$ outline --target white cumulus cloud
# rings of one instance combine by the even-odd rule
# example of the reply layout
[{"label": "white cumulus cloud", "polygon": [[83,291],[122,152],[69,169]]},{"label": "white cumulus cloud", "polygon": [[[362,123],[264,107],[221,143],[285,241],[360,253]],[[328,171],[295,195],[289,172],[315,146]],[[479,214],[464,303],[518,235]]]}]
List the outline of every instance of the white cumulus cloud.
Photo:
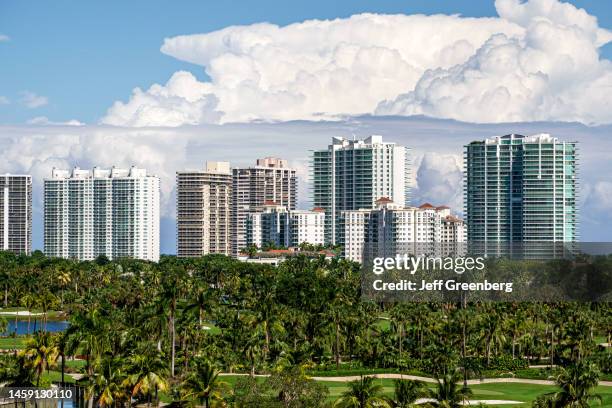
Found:
[{"label": "white cumulus cloud", "polygon": [[179,71],[172,76],[165,86],[153,85],[146,91],[136,88],[133,93],[129,103],[116,102],[109,110],[103,122],[110,125],[129,126],[139,127],[144,126],[178,126],[188,124],[210,123],[218,121],[220,116],[215,110],[217,103],[217,98],[210,90],[210,84],[200,82],[189,72]]},{"label": "white cumulus cloud", "polygon": [[0,42],[6,42],[10,41],[10,37],[9,36],[4,34],[0,34]]},{"label": "white cumulus cloud", "polygon": [[612,114],[608,108],[612,100],[612,66],[609,60],[600,60],[598,47],[612,39],[612,33],[598,28],[596,19],[571,5],[551,0],[532,0],[524,5],[515,0],[497,0],[496,5],[500,16],[525,28],[524,36],[511,38],[504,34],[496,34],[483,44],[467,61],[449,68],[438,68],[427,70],[412,90],[392,100],[381,103],[377,110],[379,114],[426,115],[475,122],[510,122],[547,120],[578,121],[590,124],[612,122]]},{"label": "white cumulus cloud", "polygon": [[40,107],[48,104],[48,98],[44,96],[38,95],[36,93],[29,91],[24,91],[20,94],[22,95],[21,100],[20,100],[22,104],[28,108],[32,109]]},{"label": "white cumulus cloud", "polygon": [[66,121],[53,121],[49,120],[46,116],[39,116],[31,119],[27,121],[27,124],[33,125],[48,126],[83,126],[85,124],[75,119],[73,119]]},{"label": "white cumulus cloud", "polygon": [[310,20],[285,26],[263,23],[246,26],[232,26],[210,33],[179,36],[165,39],[160,51],[181,60],[199,65],[208,78],[201,81],[188,72],[176,72],[166,84],[155,84],[147,90],[135,89],[127,102],[115,102],[101,123],[128,126],[179,126],[185,124],[268,121],[337,119],[348,115],[375,114],[413,115],[418,114],[476,122],[550,120],[577,121],[591,123],[612,123],[612,111],[608,108],[612,100],[612,63],[599,55],[599,48],[612,40],[612,32],[600,27],[596,18],[570,4],[552,0],[496,0],[497,18],[468,18],[455,15],[391,15],[363,14],[331,20]]},{"label": "white cumulus cloud", "polygon": [[457,213],[462,213],[462,178],[463,176],[461,163],[462,159],[460,155],[452,154],[444,154],[429,152],[415,160],[416,180],[415,186],[412,192],[412,203],[415,205],[422,203],[428,202],[434,205],[448,205]]}]

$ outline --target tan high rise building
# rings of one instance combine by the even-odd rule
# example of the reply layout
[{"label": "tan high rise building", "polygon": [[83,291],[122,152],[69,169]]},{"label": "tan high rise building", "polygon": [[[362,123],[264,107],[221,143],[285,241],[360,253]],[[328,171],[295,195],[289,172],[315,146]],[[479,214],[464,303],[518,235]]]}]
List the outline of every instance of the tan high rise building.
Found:
[{"label": "tan high rise building", "polygon": [[261,212],[267,202],[273,202],[290,210],[295,210],[297,199],[297,179],[295,169],[289,168],[286,160],[268,157],[263,159],[258,159],[255,167],[233,169],[232,212],[232,255],[237,256],[247,245],[247,218],[250,213]]},{"label": "tan high rise building", "polygon": [[231,207],[232,175],[229,162],[207,162],[205,170],[177,172],[177,256],[182,257],[198,257],[212,253],[231,255]]}]

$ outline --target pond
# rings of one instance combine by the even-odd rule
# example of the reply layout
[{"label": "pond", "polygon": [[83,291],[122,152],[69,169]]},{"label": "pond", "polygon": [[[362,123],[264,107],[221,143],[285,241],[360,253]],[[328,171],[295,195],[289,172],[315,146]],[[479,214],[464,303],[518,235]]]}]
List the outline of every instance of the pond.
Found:
[{"label": "pond", "polygon": [[[2,335],[6,336],[16,332],[16,335],[23,335],[30,334],[37,330],[42,330],[43,321],[39,320],[35,322],[34,319],[30,320],[29,329],[28,331],[28,320],[18,320],[16,323],[14,319],[7,319],[8,327],[6,331]],[[46,325],[46,331],[51,332],[61,332],[66,330],[69,326],[69,321],[48,321]]]}]

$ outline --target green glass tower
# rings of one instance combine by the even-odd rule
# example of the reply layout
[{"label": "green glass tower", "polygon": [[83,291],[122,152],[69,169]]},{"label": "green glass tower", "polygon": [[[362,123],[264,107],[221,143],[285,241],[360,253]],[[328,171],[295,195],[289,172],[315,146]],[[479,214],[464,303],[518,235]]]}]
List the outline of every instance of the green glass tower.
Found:
[{"label": "green glass tower", "polygon": [[576,142],[564,142],[548,134],[540,134],[529,136],[511,134],[473,142],[465,146],[464,159],[465,172],[464,193],[464,202],[469,242],[499,243],[504,242],[540,243],[561,242],[574,242],[578,240],[577,204],[578,166]]}]

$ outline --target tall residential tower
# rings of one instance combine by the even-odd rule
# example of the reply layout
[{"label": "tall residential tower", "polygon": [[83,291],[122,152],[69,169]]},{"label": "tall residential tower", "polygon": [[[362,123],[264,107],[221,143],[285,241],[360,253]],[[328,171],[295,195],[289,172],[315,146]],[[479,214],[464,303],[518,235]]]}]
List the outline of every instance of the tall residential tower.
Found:
[{"label": "tall residential tower", "polygon": [[30,175],[17,175],[5,174],[0,176],[0,250],[7,251],[11,251],[18,254],[30,254],[31,248],[32,212],[32,179]]},{"label": "tall residential tower", "polygon": [[204,170],[177,172],[177,256],[182,257],[199,257],[211,253],[231,255],[231,205],[232,175],[229,162],[207,162]]},{"label": "tall residential tower", "polygon": [[158,177],[147,175],[146,170],[133,167],[129,169],[113,168],[109,170],[96,168],[92,170],[82,170],[76,167],[73,171],[53,169],[51,177],[44,180],[44,246],[46,255],[52,257],[72,258],[82,260],[92,260],[103,254],[110,259],[129,258],[158,261],[160,250],[160,185]]},{"label": "tall residential tower", "polygon": [[234,168],[232,174],[232,255],[237,256],[239,252],[247,247],[247,218],[250,213],[262,212],[267,202],[272,202],[289,210],[295,210],[297,199],[297,179],[295,169],[289,168],[286,160],[275,158],[257,159],[256,166],[245,168]]},{"label": "tall residential tower", "polygon": [[489,243],[498,242],[573,242],[578,240],[577,205],[577,146],[575,142],[566,142],[547,134],[528,136],[512,134],[473,142],[465,147],[465,174],[464,201],[468,230],[468,241]]},{"label": "tall residential tower", "polygon": [[363,140],[350,140],[338,137],[332,138],[332,143],[327,149],[314,151],[312,164],[313,206],[324,208],[326,215],[326,243],[336,243],[338,238],[337,224],[341,211],[375,208],[377,200],[383,197],[389,198],[392,202],[403,206],[409,204],[410,163],[408,149],[395,143],[383,142],[382,136],[371,136]]}]

